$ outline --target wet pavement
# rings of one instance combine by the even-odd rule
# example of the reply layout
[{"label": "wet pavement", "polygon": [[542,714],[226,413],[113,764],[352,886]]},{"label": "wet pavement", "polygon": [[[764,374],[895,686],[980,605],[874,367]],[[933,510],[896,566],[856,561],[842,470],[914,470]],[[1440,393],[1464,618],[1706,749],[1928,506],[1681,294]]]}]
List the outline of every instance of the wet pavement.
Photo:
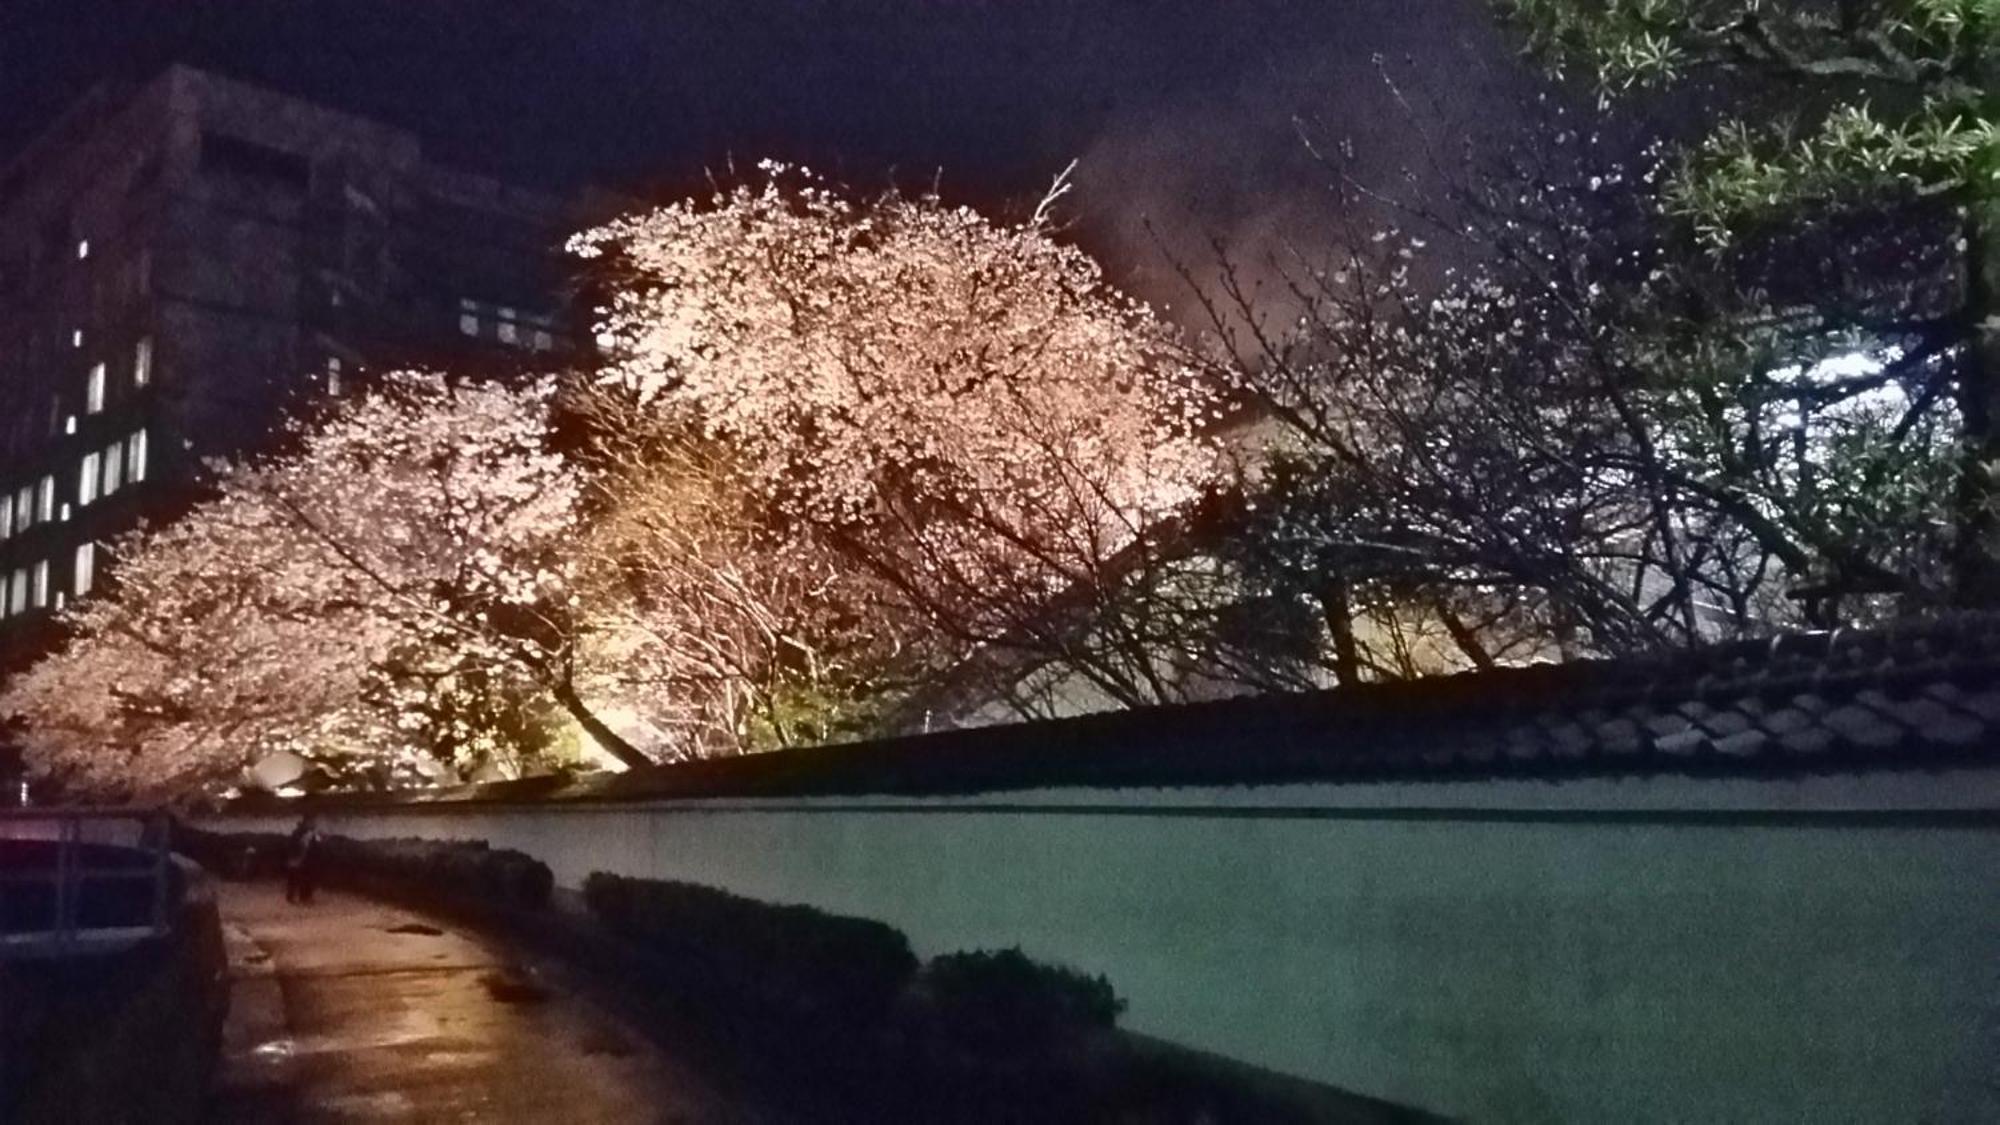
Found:
[{"label": "wet pavement", "polygon": [[552,968],[529,964],[449,924],[372,901],[322,891],[311,907],[289,906],[276,885],[224,883],[220,895],[233,977],[232,1003],[210,1120],[220,1123],[435,1122],[684,1123],[694,1125],[746,1120],[687,1067],[608,1011],[575,993]]}]

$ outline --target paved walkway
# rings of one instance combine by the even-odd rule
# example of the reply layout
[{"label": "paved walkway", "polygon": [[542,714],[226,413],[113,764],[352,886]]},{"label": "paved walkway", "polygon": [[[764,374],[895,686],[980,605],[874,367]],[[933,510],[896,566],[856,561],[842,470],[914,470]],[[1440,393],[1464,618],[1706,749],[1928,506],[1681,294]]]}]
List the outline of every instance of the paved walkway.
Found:
[{"label": "paved walkway", "polygon": [[745,1120],[687,1069],[604,1009],[576,996],[545,968],[526,965],[453,926],[370,901],[323,891],[312,907],[288,906],[274,885],[225,883],[219,888],[233,976],[232,1006],[211,1120],[218,1122],[435,1122],[680,1123],[705,1125]]}]

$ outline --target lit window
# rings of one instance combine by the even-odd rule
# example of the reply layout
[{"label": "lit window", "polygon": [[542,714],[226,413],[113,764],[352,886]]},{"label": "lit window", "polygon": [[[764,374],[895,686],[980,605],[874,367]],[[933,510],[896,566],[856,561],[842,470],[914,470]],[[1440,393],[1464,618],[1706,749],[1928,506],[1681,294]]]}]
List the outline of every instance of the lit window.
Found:
[{"label": "lit window", "polygon": [[82,239],[78,241],[76,248],[76,256],[78,260],[84,260],[88,258],[90,254],[91,245],[88,239]]},{"label": "lit window", "polygon": [[13,571],[9,601],[9,613],[17,615],[27,611],[30,576],[27,568],[19,568]]},{"label": "lit window", "polygon": [[73,330],[72,335],[72,347],[78,349],[82,348],[84,343],[84,334],[82,329],[78,328]]},{"label": "lit window", "polygon": [[146,479],[148,452],[148,432],[141,428],[130,435],[126,441],[127,477],[133,483],[139,483]]},{"label": "lit window", "polygon": [[62,522],[68,522],[71,517],[72,508],[70,503],[65,502],[60,505],[59,514],[59,520]]},{"label": "lit window", "polygon": [[107,370],[105,364],[101,362],[94,365],[89,372],[86,391],[86,413],[101,413],[105,407]]},{"label": "lit window", "polygon": [[327,392],[330,396],[337,396],[341,393],[342,387],[343,361],[337,357],[328,357],[325,368]]},{"label": "lit window", "polygon": [[497,332],[499,340],[504,343],[513,344],[517,342],[518,338],[517,326],[513,322],[504,320],[498,323]]},{"label": "lit window", "polygon": [[78,506],[86,506],[97,499],[101,472],[99,453],[93,452],[85,455],[82,460],[79,474],[78,489]]},{"label": "lit window", "polygon": [[0,496],[0,540],[10,537],[13,531],[14,495],[9,491],[5,496]]},{"label": "lit window", "polygon": [[34,486],[24,486],[17,492],[15,508],[15,527],[17,532],[29,528],[33,523]]},{"label": "lit window", "polygon": [[134,363],[134,385],[145,386],[149,384],[152,372],[153,345],[151,337],[146,337],[139,340],[135,346]]},{"label": "lit window", "polygon": [[553,348],[553,336],[548,330],[538,329],[533,334],[533,346],[536,351],[547,351]]},{"label": "lit window", "polygon": [[122,441],[110,444],[103,452],[102,492],[106,495],[113,493],[124,483],[124,446]]},{"label": "lit window", "polygon": [[49,474],[40,479],[37,490],[37,518],[45,523],[54,517],[55,506],[55,477]]},{"label": "lit window", "polygon": [[74,414],[65,416],[64,427],[64,433],[70,435],[76,434],[77,424],[76,418]]},{"label": "lit window", "polygon": [[478,336],[480,332],[480,320],[475,314],[462,313],[459,318],[459,329],[462,334],[469,336]]},{"label": "lit window", "polygon": [[49,564],[47,560],[42,560],[35,563],[32,573],[31,588],[32,604],[38,608],[47,607],[49,603]]},{"label": "lit window", "polygon": [[95,543],[85,542],[76,547],[72,587],[75,595],[79,597],[88,594],[94,583]]}]

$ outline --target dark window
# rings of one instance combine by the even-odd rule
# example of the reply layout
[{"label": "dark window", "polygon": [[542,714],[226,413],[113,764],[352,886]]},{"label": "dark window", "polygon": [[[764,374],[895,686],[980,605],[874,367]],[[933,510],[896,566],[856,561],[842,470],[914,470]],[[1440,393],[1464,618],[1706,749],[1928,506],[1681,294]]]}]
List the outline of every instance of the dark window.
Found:
[{"label": "dark window", "polygon": [[229,176],[283,186],[304,193],[310,185],[311,165],[305,157],[239,138],[215,133],[204,133],[202,137],[200,166],[204,174]]}]

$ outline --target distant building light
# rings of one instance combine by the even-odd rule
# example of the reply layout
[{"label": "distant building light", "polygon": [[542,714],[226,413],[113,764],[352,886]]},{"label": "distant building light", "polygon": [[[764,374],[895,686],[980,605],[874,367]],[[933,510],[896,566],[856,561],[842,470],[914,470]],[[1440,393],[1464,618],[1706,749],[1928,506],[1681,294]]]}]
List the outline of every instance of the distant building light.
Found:
[{"label": "distant building light", "polygon": [[46,608],[49,603],[49,562],[44,559],[35,563],[32,571],[31,592],[32,604],[38,608]]},{"label": "distant building light", "polygon": [[553,338],[551,333],[546,330],[539,329],[534,332],[533,343],[534,349],[538,351],[547,351],[553,349]]},{"label": "distant building light", "polygon": [[78,260],[84,260],[89,257],[91,248],[90,243],[88,239],[80,239],[76,246],[76,256]]},{"label": "distant building light", "polygon": [[126,455],[128,479],[135,484],[142,482],[146,479],[148,455],[148,435],[146,430],[140,429],[129,435],[126,441],[127,451]]},{"label": "distant building light", "polygon": [[86,413],[98,413],[104,411],[106,398],[107,366],[100,361],[91,368],[88,377],[86,392]]},{"label": "distant building light", "polygon": [[77,425],[76,416],[72,414],[66,416],[64,426],[64,433],[72,435],[76,433]]},{"label": "distant building light", "polygon": [[497,326],[498,339],[503,343],[512,344],[518,342],[518,332],[516,324],[508,320],[501,320]]},{"label": "distant building light", "polygon": [[82,329],[78,328],[73,330],[72,335],[72,347],[78,349],[82,349],[84,342],[84,333]]},{"label": "distant building light", "polygon": [[75,561],[72,586],[76,596],[81,597],[89,593],[94,583],[95,543],[85,542],[78,545],[75,551]]},{"label": "distant building light", "polygon": [[477,337],[480,333],[480,320],[476,315],[462,314],[459,318],[459,329],[463,335]]},{"label": "distant building light", "polygon": [[53,474],[44,474],[38,485],[37,506],[39,514],[38,518],[45,522],[53,518],[55,511],[55,480]]},{"label": "distant building light", "polygon": [[124,484],[124,441],[115,441],[106,447],[102,456],[103,460],[102,493],[108,496]]},{"label": "distant building light", "polygon": [[80,463],[78,479],[77,502],[79,507],[87,506],[98,498],[101,479],[101,455],[94,451],[84,455]]},{"label": "distant building light", "polygon": [[152,376],[153,343],[151,337],[143,337],[136,343],[134,354],[134,385],[142,387],[148,385]]}]

